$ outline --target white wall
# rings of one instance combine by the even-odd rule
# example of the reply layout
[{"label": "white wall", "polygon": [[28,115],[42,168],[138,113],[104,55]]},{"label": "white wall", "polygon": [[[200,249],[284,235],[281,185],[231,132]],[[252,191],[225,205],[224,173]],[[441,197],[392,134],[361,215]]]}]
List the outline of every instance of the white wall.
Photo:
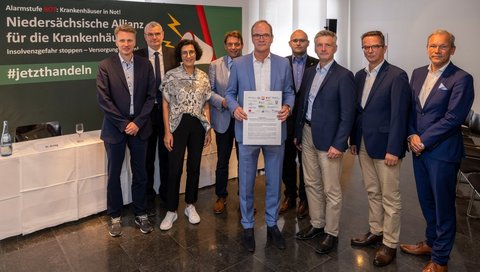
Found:
[{"label": "white wall", "polygon": [[377,29],[388,34],[388,61],[404,69],[410,75],[414,68],[428,64],[429,60],[426,53],[426,41],[429,34],[437,28],[443,28],[453,33],[456,37],[456,43],[457,49],[455,54],[452,58],[452,62],[473,75],[475,81],[476,97],[473,108],[476,112],[480,112],[480,66],[478,62],[480,58],[476,50],[479,44],[479,35],[480,17],[478,13],[480,9],[480,1],[476,0],[437,0],[433,1],[423,0],[407,0],[399,1],[377,0],[365,0],[359,1],[351,0],[351,68],[353,72],[365,66],[361,45],[360,36],[367,31]]}]

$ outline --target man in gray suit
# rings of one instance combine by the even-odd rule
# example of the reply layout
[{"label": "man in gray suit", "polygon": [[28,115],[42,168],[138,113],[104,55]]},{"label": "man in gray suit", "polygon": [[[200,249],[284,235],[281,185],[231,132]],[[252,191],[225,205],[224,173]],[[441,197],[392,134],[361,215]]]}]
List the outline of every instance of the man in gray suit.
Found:
[{"label": "man in gray suit", "polygon": [[212,95],[209,101],[211,112],[211,125],[215,132],[217,149],[216,182],[216,186],[215,191],[218,198],[215,203],[213,209],[215,214],[219,214],[224,212],[226,203],[226,199],[228,194],[227,189],[229,162],[233,146],[234,134],[234,126],[235,122],[230,113],[227,109],[225,95],[225,91],[227,86],[230,73],[230,69],[233,63],[233,59],[242,55],[243,43],[243,37],[239,31],[236,30],[225,33],[224,44],[227,55],[219,58],[212,62],[209,67],[209,78],[212,91]]}]

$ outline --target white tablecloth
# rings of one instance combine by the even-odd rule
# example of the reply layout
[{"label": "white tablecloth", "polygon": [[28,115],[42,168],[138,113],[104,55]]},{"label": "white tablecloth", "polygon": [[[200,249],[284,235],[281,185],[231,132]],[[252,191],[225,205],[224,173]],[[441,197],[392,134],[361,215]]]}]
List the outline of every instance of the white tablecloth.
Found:
[{"label": "white tablecloth", "polygon": [[[0,157],[0,239],[20,234],[27,234],[48,227],[75,220],[102,211],[106,209],[106,189],[107,179],[105,151],[103,141],[99,139],[99,131],[85,132],[81,137],[83,141],[77,143],[78,135],[67,135],[18,143],[14,143],[13,155],[6,157]],[[211,145],[204,149],[201,166],[199,187],[211,185],[215,183],[216,150],[215,141]],[[131,175],[129,164],[129,157],[127,152],[121,177],[124,203],[131,203],[131,193],[130,189]],[[237,163],[234,151],[230,164],[230,177],[235,177],[237,173]],[[181,193],[185,190],[185,172],[182,176]],[[158,183],[158,169],[155,177]]]}]

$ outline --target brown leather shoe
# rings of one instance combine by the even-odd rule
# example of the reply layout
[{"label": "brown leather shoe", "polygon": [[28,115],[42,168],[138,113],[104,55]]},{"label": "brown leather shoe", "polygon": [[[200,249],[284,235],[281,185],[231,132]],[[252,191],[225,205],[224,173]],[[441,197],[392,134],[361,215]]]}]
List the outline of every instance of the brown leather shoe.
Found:
[{"label": "brown leather shoe", "polygon": [[361,237],[357,238],[352,238],[351,241],[351,245],[353,246],[364,247],[372,245],[379,243],[382,243],[383,239],[383,235],[377,235],[373,234],[369,231]]},{"label": "brown leather shoe", "polygon": [[448,270],[448,266],[446,265],[440,265],[431,261],[429,261],[425,266],[422,271],[423,272],[447,272]]},{"label": "brown leather shoe", "polygon": [[401,243],[400,248],[403,252],[414,255],[431,255],[432,251],[432,248],[425,242],[427,241],[421,241],[414,245],[402,244]]},{"label": "brown leather shoe", "polygon": [[296,205],[295,200],[296,202],[296,200],[289,197],[286,197],[281,204],[279,212],[280,214],[284,213],[291,208],[295,207]]},{"label": "brown leather shoe", "polygon": [[307,216],[309,212],[308,208],[308,204],[307,200],[300,200],[299,203],[297,210],[297,217],[298,219],[302,219],[306,217]]},{"label": "brown leather shoe", "polygon": [[382,244],[378,250],[376,252],[373,263],[376,266],[385,266],[391,263],[396,256],[397,249],[395,248],[391,248],[383,244]]},{"label": "brown leather shoe", "polygon": [[213,210],[215,214],[220,214],[224,212],[225,210],[226,202],[226,198],[222,197],[221,197],[217,199],[214,205],[214,206]]}]

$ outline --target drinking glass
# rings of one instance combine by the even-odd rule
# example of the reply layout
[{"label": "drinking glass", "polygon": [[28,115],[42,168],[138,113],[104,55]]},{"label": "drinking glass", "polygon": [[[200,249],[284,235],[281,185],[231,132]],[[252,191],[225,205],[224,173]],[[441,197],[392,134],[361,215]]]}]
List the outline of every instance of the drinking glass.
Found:
[{"label": "drinking glass", "polygon": [[81,139],[81,135],[84,131],[84,128],[83,123],[77,123],[75,126],[76,133],[77,133],[79,137],[77,141],[78,142],[82,142],[83,140]]}]

